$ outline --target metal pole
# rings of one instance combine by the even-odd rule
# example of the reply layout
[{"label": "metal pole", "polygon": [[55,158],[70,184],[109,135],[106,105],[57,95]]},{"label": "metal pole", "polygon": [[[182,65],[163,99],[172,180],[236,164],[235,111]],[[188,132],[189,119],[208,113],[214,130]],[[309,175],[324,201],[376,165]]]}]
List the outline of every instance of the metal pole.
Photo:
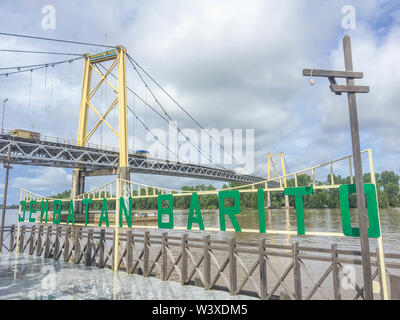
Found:
[{"label": "metal pole", "polygon": [[116,197],[115,216],[114,235],[114,239],[113,248],[114,246],[113,252],[114,256],[113,271],[116,272],[118,271],[118,266],[120,257],[119,248],[119,214],[120,208],[121,186],[121,181],[119,175],[116,181]]},{"label": "metal pole", "polygon": [[[360,236],[362,260],[364,284],[365,299],[369,300],[373,300],[372,280],[371,269],[370,252],[368,234],[368,217],[364,190],[360,144],[357,110],[355,93],[348,93],[348,98],[352,144],[357,196],[357,201],[360,230]],[[346,71],[353,71],[352,55],[350,38],[347,34],[343,39],[345,66]],[[347,78],[347,86],[354,86],[354,78]]]},{"label": "metal pole", "polygon": [[10,157],[11,147],[9,144],[8,148],[7,163],[5,164],[6,170],[5,183],[4,187],[3,204],[1,221],[0,238],[0,252],[2,252],[3,242],[3,238],[4,226],[5,218],[6,202],[7,198],[8,180],[10,166],[9,165]]},{"label": "metal pole", "polygon": [[3,106],[2,121],[2,135],[4,132],[4,118],[5,108],[5,104],[8,100],[8,98],[6,98],[3,102]]}]

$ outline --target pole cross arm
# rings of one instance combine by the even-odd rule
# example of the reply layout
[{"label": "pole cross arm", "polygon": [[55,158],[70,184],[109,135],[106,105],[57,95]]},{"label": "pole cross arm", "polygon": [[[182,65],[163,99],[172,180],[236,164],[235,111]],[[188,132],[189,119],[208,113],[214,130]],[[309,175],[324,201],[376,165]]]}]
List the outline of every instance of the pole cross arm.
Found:
[{"label": "pole cross arm", "polygon": [[331,91],[337,94],[340,93],[368,93],[369,91],[369,86],[351,86],[343,85],[331,84],[330,87]]},{"label": "pole cross arm", "polygon": [[334,77],[341,78],[347,78],[362,79],[364,75],[363,76],[363,72],[343,71],[324,70],[320,69],[303,69],[303,76],[324,77],[331,77],[336,78]]}]

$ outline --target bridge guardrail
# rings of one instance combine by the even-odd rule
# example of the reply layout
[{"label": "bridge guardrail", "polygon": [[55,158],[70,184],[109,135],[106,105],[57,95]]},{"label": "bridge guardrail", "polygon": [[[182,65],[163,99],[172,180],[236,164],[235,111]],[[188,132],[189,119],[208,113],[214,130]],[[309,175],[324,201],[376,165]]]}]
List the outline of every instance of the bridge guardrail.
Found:
[{"label": "bridge guardrail", "polygon": [[[81,148],[78,144],[76,140],[74,140],[63,138],[52,137],[41,134],[40,141],[47,142],[62,144],[74,146]],[[105,151],[113,152],[118,153],[120,148],[102,145],[91,143],[86,143],[85,148],[95,149]],[[178,162],[176,161],[158,158],[147,156],[146,160],[150,161],[154,161],[166,163],[187,164],[191,163],[183,160]],[[11,130],[7,129],[0,130],[2,135],[10,135]],[[222,169],[217,166],[213,164],[208,164],[208,165],[204,167],[208,167],[206,168]],[[134,155],[136,152],[133,150],[128,150],[129,155]],[[235,172],[233,170],[229,169],[224,170]],[[202,164],[197,164],[200,166]]]}]

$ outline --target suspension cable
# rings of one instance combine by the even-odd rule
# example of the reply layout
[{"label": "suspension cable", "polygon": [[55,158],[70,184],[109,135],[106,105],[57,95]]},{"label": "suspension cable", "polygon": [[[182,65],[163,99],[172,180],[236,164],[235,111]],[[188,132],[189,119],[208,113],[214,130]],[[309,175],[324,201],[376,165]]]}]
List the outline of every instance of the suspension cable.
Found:
[{"label": "suspension cable", "polygon": [[59,42],[75,44],[84,45],[101,47],[112,48],[116,48],[115,46],[111,46],[107,45],[90,43],[74,41],[68,40],[51,38],[34,36],[18,34],[8,33],[0,32],[0,36],[1,35],[26,38],[33,39]]},{"label": "suspension cable", "polygon": [[[219,145],[225,153],[232,157],[233,160],[236,161],[235,157],[229,152],[225,150],[224,146],[219,142],[210,134],[206,131],[204,127],[192,116],[191,116],[189,112],[184,109],[163,87],[142,67],[127,53],[128,58],[132,64],[136,64],[158,87],[178,106],[197,126],[201,129],[215,142]],[[243,168],[250,174],[250,172],[245,168],[243,164],[238,164]]]},{"label": "suspension cable", "polygon": [[0,70],[13,69],[17,69],[17,71],[9,72],[0,74],[0,76],[6,76],[10,75],[24,72],[33,71],[41,69],[46,68],[49,66],[53,66],[65,63],[70,63],[77,60],[83,59],[85,57],[81,57],[60,61],[47,63],[29,66],[21,66],[13,67],[1,68]]},{"label": "suspension cable", "polygon": [[135,66],[135,65],[132,61],[130,56],[128,54],[127,56],[134,69],[144,84],[146,88],[150,93],[156,102],[163,111],[166,116],[167,116],[170,121],[172,121],[172,119],[166,111],[162,106],[158,100],[155,96],[153,92],[147,84],[145,80],[144,80],[142,76]]},{"label": "suspension cable", "polygon": [[[225,170],[226,170],[226,168],[218,163],[213,159],[211,155],[208,155],[203,152],[200,148],[191,141],[189,137],[187,137],[177,125],[172,121],[170,122],[152,106],[143,99],[131,89],[128,86],[127,89],[131,92],[147,106],[161,118],[168,123],[172,123],[172,125],[176,128],[179,133],[183,135],[190,144],[195,147],[196,150],[205,157],[209,159],[212,163],[221,168]],[[105,70],[108,70],[100,63],[99,65]],[[110,73],[116,80],[117,78],[111,71]]]},{"label": "suspension cable", "polygon": [[32,81],[32,77],[33,71],[31,71],[30,76],[29,91],[28,109],[28,122],[30,122],[30,113],[31,101],[31,97]]},{"label": "suspension cable", "polygon": [[174,152],[172,152],[166,144],[165,144],[155,135],[154,134],[137,115],[129,106],[128,104],[127,106],[128,110],[132,113],[142,126],[164,147],[167,148],[165,149],[171,153],[175,154],[178,160],[178,162],[180,161],[179,156],[179,155]]},{"label": "suspension cable", "polygon": [[20,50],[10,49],[0,49],[0,52],[7,52],[20,53],[24,53],[41,54],[58,55],[62,55],[79,56],[84,56],[84,54],[69,53],[57,52],[39,51]]}]

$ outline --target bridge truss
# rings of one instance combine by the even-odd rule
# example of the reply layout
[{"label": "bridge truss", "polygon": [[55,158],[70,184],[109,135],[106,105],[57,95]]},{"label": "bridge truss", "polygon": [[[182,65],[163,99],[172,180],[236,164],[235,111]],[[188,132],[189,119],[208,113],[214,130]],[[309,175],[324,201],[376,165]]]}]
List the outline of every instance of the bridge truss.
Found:
[{"label": "bridge truss", "polygon": [[[86,176],[101,174],[115,174],[119,164],[119,151],[110,149],[105,150],[98,147],[80,147],[67,140],[34,141],[25,139],[17,139],[7,135],[0,135],[0,161],[6,161],[9,146],[11,150],[10,157],[10,163],[25,165],[45,166],[69,168],[84,168]],[[138,157],[133,154],[129,154],[129,168],[131,172],[147,174],[153,174],[194,178],[222,181],[244,183],[257,183],[265,180],[264,178],[250,175],[243,175],[230,170],[195,164],[177,162],[149,157],[145,158]]]}]

